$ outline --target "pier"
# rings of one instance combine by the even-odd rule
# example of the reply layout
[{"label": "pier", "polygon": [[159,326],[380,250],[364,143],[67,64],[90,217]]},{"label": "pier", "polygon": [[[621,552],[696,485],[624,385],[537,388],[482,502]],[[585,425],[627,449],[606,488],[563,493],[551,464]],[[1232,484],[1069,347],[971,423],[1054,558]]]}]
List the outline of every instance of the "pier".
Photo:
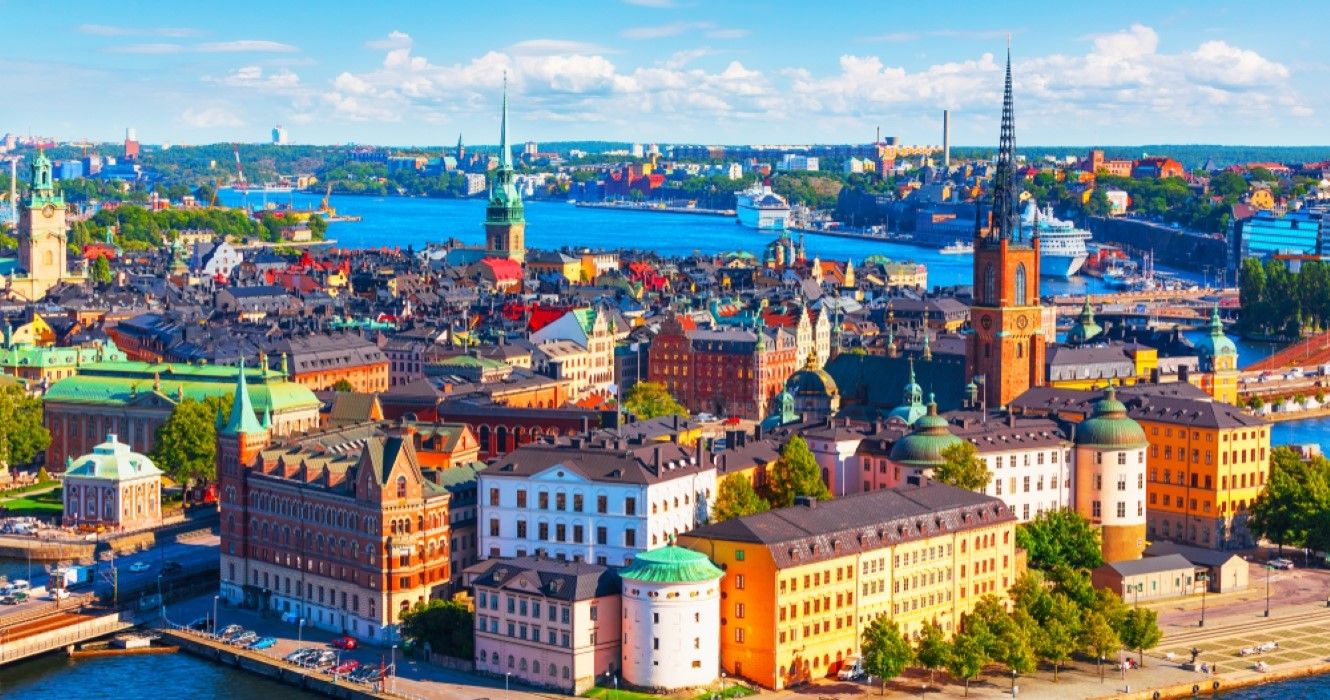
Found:
[{"label": "pier", "polygon": [[644,202],[640,203],[608,201],[604,202],[575,202],[574,206],[581,208],[608,209],[631,211],[637,211],[729,217],[735,217],[737,212],[733,209],[711,209]]}]

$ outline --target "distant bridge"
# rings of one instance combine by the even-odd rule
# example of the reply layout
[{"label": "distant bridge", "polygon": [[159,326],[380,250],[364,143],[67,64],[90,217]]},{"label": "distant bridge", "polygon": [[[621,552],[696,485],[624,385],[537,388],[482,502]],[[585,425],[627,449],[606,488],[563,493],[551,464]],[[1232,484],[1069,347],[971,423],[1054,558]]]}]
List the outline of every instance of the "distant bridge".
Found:
[{"label": "distant bridge", "polygon": [[1325,331],[1298,342],[1255,362],[1244,369],[1250,371],[1267,371],[1298,367],[1319,366],[1330,362],[1330,331]]}]

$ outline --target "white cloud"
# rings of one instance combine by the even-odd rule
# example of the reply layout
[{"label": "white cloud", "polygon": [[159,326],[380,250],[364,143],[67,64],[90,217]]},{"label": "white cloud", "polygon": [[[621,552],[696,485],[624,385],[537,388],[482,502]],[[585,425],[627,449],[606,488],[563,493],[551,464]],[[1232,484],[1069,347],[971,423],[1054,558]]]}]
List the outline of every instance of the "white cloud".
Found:
[{"label": "white cloud", "polygon": [[412,44],[412,39],[407,33],[396,30],[392,30],[385,38],[373,40],[366,42],[365,47],[373,49],[386,49],[409,48]]},{"label": "white cloud", "polygon": [[131,44],[109,48],[109,50],[115,53],[155,55],[166,54],[179,53],[185,50],[184,46],[178,44],[166,43],[142,43],[138,44]]},{"label": "white cloud", "polygon": [[623,0],[626,4],[644,7],[659,8],[673,8],[678,6],[675,0]]},{"label": "white cloud", "polygon": [[205,53],[293,53],[299,50],[293,45],[267,40],[236,40],[224,42],[211,42],[198,45],[195,50]]},{"label": "white cloud", "polygon": [[620,33],[624,38],[643,40],[666,38],[692,33],[702,34],[710,38],[721,39],[730,39],[741,38],[748,35],[748,30],[736,28],[721,28],[709,21],[680,21],[661,25],[633,27],[624,30]]},{"label": "white cloud", "polygon": [[224,108],[215,106],[198,108],[190,107],[185,109],[180,116],[180,121],[191,127],[205,129],[228,128],[243,126],[244,122],[239,116]]},{"label": "white cloud", "polygon": [[265,73],[264,68],[258,65],[249,65],[237,69],[223,78],[214,80],[205,78],[206,82],[213,82],[232,87],[252,88],[266,90],[289,90],[299,87],[300,81],[299,75],[287,69],[279,69],[269,73]]},{"label": "white cloud", "polygon": [[180,38],[200,35],[201,31],[191,28],[167,27],[132,27],[96,24],[82,24],[77,28],[80,33],[88,35],[110,37],[141,36],[149,36]]}]

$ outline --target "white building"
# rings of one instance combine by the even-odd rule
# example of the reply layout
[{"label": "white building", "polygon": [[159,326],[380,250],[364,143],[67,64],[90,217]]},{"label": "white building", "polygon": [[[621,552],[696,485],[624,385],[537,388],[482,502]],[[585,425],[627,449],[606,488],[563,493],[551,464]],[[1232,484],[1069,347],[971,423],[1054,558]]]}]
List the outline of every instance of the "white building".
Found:
[{"label": "white building", "polygon": [[161,525],[160,483],[163,473],[148,457],[131,451],[128,445],[119,442],[115,434],[109,434],[105,442],[94,447],[92,453],[71,461],[66,467],[63,492],[64,502],[63,525],[68,526],[87,525],[104,527],[113,530],[133,530]]},{"label": "white building", "polygon": [[778,165],[778,169],[784,171],[798,171],[815,172],[819,170],[819,159],[816,157],[812,157],[799,154],[785,154],[782,158]]},{"label": "white building", "polygon": [[272,143],[275,145],[287,145],[289,141],[288,133],[286,129],[283,125],[278,125],[273,128],[271,133]]},{"label": "white building", "polygon": [[627,564],[640,552],[665,545],[676,536],[706,522],[716,491],[715,468],[705,456],[671,442],[652,442],[640,439],[571,437],[546,439],[517,449],[478,475],[480,510],[478,555],[483,558],[537,555],[617,566]]},{"label": "white building", "polygon": [[615,390],[614,365],[614,352],[616,324],[607,308],[592,308],[572,310],[530,335],[531,342],[539,346],[554,341],[571,341],[586,352],[586,366],[578,370],[575,385],[578,399],[587,394],[612,395]]},{"label": "white building", "polygon": [[720,580],[725,574],[701,553],[672,545],[642,553],[627,567],[620,571],[622,594],[621,664],[623,679],[632,686],[662,691],[708,686],[718,678],[720,650]]}]

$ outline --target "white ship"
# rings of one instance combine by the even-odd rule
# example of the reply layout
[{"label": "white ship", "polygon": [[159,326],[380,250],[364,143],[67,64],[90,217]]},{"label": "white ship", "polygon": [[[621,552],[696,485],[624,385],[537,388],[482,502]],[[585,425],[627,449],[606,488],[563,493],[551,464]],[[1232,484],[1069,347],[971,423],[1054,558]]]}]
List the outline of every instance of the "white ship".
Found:
[{"label": "white ship", "polygon": [[736,209],[738,224],[761,230],[785,230],[790,212],[790,206],[784,198],[773,192],[769,186],[760,185],[737,193]]},{"label": "white ship", "polygon": [[1040,210],[1032,198],[1027,204],[1022,215],[1022,229],[1027,237],[1033,235],[1036,227],[1040,245],[1040,264],[1041,276],[1067,278],[1079,272],[1088,257],[1087,241],[1091,238],[1091,232],[1076,228],[1072,222],[1060,220],[1054,216],[1051,205]]},{"label": "white ship", "polygon": [[953,255],[964,254],[973,254],[974,248],[972,243],[957,241],[940,249],[941,254]]}]

